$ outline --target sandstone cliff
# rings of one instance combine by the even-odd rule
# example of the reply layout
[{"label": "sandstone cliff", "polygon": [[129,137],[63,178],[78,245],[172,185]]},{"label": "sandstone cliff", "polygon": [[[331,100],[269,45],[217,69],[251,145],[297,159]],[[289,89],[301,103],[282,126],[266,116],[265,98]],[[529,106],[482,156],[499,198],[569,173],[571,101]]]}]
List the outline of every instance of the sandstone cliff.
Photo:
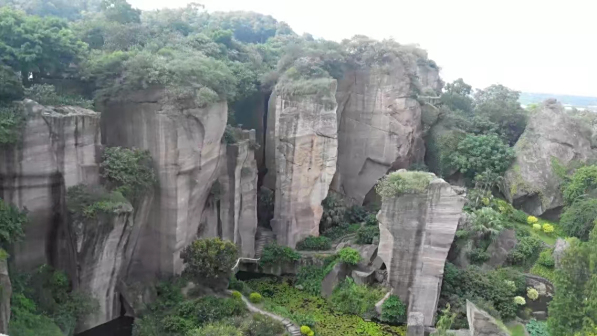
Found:
[{"label": "sandstone cliff", "polygon": [[[332,185],[332,189],[348,197],[358,204],[362,204],[365,197],[379,179],[391,170],[409,167],[413,162],[422,162],[425,154],[425,150],[421,120],[421,107],[413,94],[421,88],[416,77],[416,67],[397,58],[391,65],[384,67],[375,67],[347,72],[341,81],[340,79],[336,97],[338,104],[338,167]],[[427,69],[426,80],[433,82],[431,74],[432,69]]]},{"label": "sandstone cliff", "polygon": [[[274,217],[270,224],[280,244],[294,247],[297,242],[310,235],[319,236],[319,224],[323,211],[321,202],[326,197],[335,172],[338,151],[336,103],[323,103],[314,95],[307,95],[289,98],[275,92],[270,97],[268,116],[266,150],[266,165],[268,169],[264,185],[275,191]],[[337,84],[333,81],[326,95],[334,97]]]},{"label": "sandstone cliff", "polygon": [[13,253],[16,265],[21,268],[30,269],[45,263],[57,264],[56,248],[59,232],[63,227],[65,219],[64,204],[66,188],[82,183],[93,184],[97,183],[99,178],[100,138],[100,114],[93,111],[77,107],[48,107],[42,106],[31,100],[25,100],[22,104],[27,120],[22,133],[21,143],[11,147],[0,148],[0,197],[22,209],[27,209],[30,224],[25,227],[25,240],[17,245]]},{"label": "sandstone cliff", "polygon": [[[0,333],[8,333],[8,327],[11,314],[11,309],[10,305],[12,292],[12,286],[8,271],[8,263],[6,259],[6,254],[0,261],[0,325]],[[6,253],[4,250],[0,252]]]},{"label": "sandstone cliff", "polygon": [[[385,198],[378,216],[380,235],[378,254],[387,267],[389,284],[393,290],[408,306],[408,313],[422,313],[425,327],[433,325],[439,297],[445,261],[456,231],[464,202],[464,197],[457,194],[447,182],[429,173],[430,184],[420,191],[403,193],[390,198]],[[410,174],[403,170],[392,174]]]},{"label": "sandstone cliff", "polygon": [[560,188],[560,181],[554,171],[554,162],[566,166],[574,162],[583,163],[597,158],[597,152],[593,148],[596,144],[593,138],[593,132],[588,125],[581,120],[572,117],[562,106],[554,100],[548,100],[540,106],[536,112],[531,115],[524,133],[515,145],[516,159],[505,175],[502,191],[508,200],[516,207],[536,216],[541,215],[550,210],[559,210],[564,204]]}]

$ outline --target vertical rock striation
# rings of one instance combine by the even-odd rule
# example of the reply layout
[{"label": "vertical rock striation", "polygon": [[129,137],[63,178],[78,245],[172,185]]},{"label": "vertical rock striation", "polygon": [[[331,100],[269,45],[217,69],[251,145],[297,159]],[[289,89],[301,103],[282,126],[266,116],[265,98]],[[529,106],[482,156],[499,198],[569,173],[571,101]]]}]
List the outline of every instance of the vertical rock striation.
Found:
[{"label": "vertical rock striation", "polygon": [[54,244],[58,241],[58,233],[65,222],[64,207],[65,189],[80,183],[95,184],[99,179],[100,137],[100,114],[83,108],[66,106],[60,107],[46,107],[26,99],[22,104],[27,120],[22,133],[21,142],[11,147],[0,148],[0,197],[20,208],[27,208],[30,224],[25,227],[25,240],[15,247],[14,255],[16,266],[28,269],[47,263],[58,263]]},{"label": "vertical rock striation", "polygon": [[[270,224],[280,244],[294,247],[297,242],[310,235],[319,236],[319,224],[323,211],[321,202],[326,197],[335,172],[338,151],[336,103],[325,103],[317,99],[316,95],[306,95],[290,97],[275,92],[271,95],[269,104],[266,149],[266,164],[268,171],[263,185],[275,191],[274,217]],[[336,83],[334,80],[325,95],[334,97],[336,89]]]},{"label": "vertical rock striation", "polygon": [[182,261],[179,257],[180,251],[197,237],[204,206],[210,192],[210,188],[219,176],[219,165],[222,149],[221,140],[227,120],[227,106],[225,101],[199,107],[195,101],[175,101],[169,97],[166,90],[159,88],[152,89],[129,93],[125,98],[116,98],[103,102],[102,111],[102,136],[104,144],[111,146],[135,147],[149,150],[153,159],[159,182],[159,186],[152,205],[148,208],[147,221],[139,235],[128,276],[134,279],[153,279],[157,276],[182,272]]},{"label": "vertical rock striation", "polygon": [[389,199],[384,199],[378,216],[380,231],[378,255],[387,266],[389,283],[395,294],[408,304],[408,313],[423,313],[425,327],[433,325],[439,297],[445,261],[455,234],[464,203],[464,198],[456,193],[448,183],[430,173],[432,179],[427,188],[420,192],[401,194]]},{"label": "vertical rock striation", "polygon": [[[9,277],[8,264],[6,258],[8,256],[4,255],[2,260],[0,260],[0,323],[0,333],[8,334],[8,327],[11,314],[10,303],[11,302],[12,288],[11,281]],[[1,252],[6,253],[5,250]]]},{"label": "vertical rock striation", "polygon": [[[385,67],[374,67],[347,72],[339,84],[336,99],[338,103],[338,161],[336,175],[332,184],[332,189],[350,198],[357,204],[361,204],[378,180],[389,171],[407,167],[416,162],[422,162],[425,154],[425,149],[421,119],[421,106],[414,96],[414,92],[420,89],[416,79],[417,67],[397,58],[394,62]],[[426,76],[432,78],[431,73],[438,70],[427,69]]]}]

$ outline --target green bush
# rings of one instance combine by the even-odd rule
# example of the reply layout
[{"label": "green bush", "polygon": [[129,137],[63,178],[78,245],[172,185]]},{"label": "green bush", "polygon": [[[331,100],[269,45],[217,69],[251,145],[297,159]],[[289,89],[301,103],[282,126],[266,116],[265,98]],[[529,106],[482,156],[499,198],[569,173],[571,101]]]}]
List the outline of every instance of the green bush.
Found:
[{"label": "green bush", "polygon": [[260,265],[272,265],[280,263],[289,263],[297,261],[301,259],[301,255],[290,247],[282,246],[278,245],[274,241],[274,243],[266,245],[263,250],[260,260]]},{"label": "green bush", "polygon": [[169,333],[174,333],[185,334],[196,327],[195,323],[189,320],[179,316],[172,315],[168,315],[161,320],[161,324],[164,330]]},{"label": "green bush", "polygon": [[515,248],[508,253],[507,259],[508,263],[512,265],[529,266],[533,264],[538,256],[542,248],[543,244],[541,240],[533,236],[528,236],[520,238]]},{"label": "green bush", "polygon": [[354,265],[358,264],[361,260],[362,258],[359,252],[359,251],[349,247],[344,247],[337,253],[339,260],[345,263],[350,265]]},{"label": "green bush", "polygon": [[579,238],[584,241],[589,240],[589,234],[595,226],[595,221],[597,218],[597,199],[590,198],[576,201],[570,206],[566,207],[560,219],[560,225],[562,229],[567,235]]},{"label": "green bush", "polygon": [[25,226],[28,221],[26,211],[21,211],[17,208],[1,199],[0,200],[0,246],[5,248],[14,243],[21,240],[24,236],[23,226]]},{"label": "green bush", "polygon": [[195,308],[192,317],[197,319],[199,323],[206,323],[218,321],[226,318],[244,315],[247,311],[245,303],[239,300],[236,300],[232,298],[219,298],[210,296],[200,298],[195,301]]},{"label": "green bush", "polygon": [[207,238],[196,240],[188,246],[183,249],[180,255],[186,266],[182,274],[194,281],[211,286],[218,286],[226,283],[226,280],[230,278],[231,270],[237,261],[238,255],[237,247],[234,243],[218,238]]},{"label": "green bush", "polygon": [[338,239],[347,235],[355,233],[361,228],[361,224],[357,223],[353,224],[341,224],[337,226],[332,227],[323,232],[322,235],[331,239],[334,240]]},{"label": "green bush", "polygon": [[262,302],[262,297],[259,293],[255,293],[255,292],[250,294],[249,299],[251,302],[257,304]]},{"label": "green bush", "polygon": [[549,268],[553,268],[555,265],[555,260],[553,256],[553,250],[551,249],[546,249],[539,254],[539,257],[537,261],[538,264]]},{"label": "green bush", "polygon": [[[243,336],[243,332],[234,326],[233,325],[229,325],[222,323],[217,323],[213,324],[208,324],[199,328],[192,330],[185,334],[187,336]],[[245,334],[248,335],[254,335],[252,334]],[[138,336],[144,336],[143,334]]]},{"label": "green bush", "polygon": [[352,206],[345,210],[345,220],[350,223],[360,223],[366,220],[369,215],[369,214],[368,210],[364,207],[359,205],[352,205]]},{"label": "green bush", "polygon": [[0,102],[9,101],[20,100],[23,96],[24,89],[21,80],[18,76],[13,69],[0,63],[0,83],[2,83],[2,86],[0,86]]},{"label": "green bush", "polygon": [[348,278],[339,284],[332,294],[329,300],[332,308],[338,312],[348,314],[362,315],[373,310],[377,302],[383,297],[384,293],[379,289],[355,284],[351,278]]},{"label": "green bush", "polygon": [[100,187],[90,186],[79,184],[80,185],[73,186],[67,189],[67,196],[66,198],[68,210],[76,217],[80,219],[91,219],[96,218],[98,214],[109,215],[115,215],[115,211],[129,205],[129,203],[120,192],[116,191],[110,193]]},{"label": "green bush", "polygon": [[314,251],[319,250],[330,250],[332,246],[331,245],[331,241],[328,237],[322,236],[316,237],[310,236],[297,243],[296,248],[298,250],[310,250]]},{"label": "green bush", "polygon": [[415,172],[403,171],[401,172],[393,172],[383,177],[376,186],[376,192],[384,199],[388,199],[403,193],[420,193],[424,191],[432,180],[432,174],[421,172]]},{"label": "green bush", "polygon": [[477,174],[484,173],[488,171],[499,175],[503,174],[508,168],[515,157],[514,151],[496,135],[472,135],[468,134],[458,145],[457,149],[450,157],[450,164],[456,168],[467,177],[472,178]]},{"label": "green bush", "polygon": [[58,94],[53,85],[45,84],[35,84],[28,88],[26,88],[24,92],[26,97],[42,105],[47,105],[56,106],[60,105],[79,106],[88,109],[93,109],[93,101],[84,99],[84,98],[75,96]]},{"label": "green bush", "polygon": [[378,222],[376,214],[369,214],[365,219],[365,225],[368,226],[378,226],[379,222]]},{"label": "green bush", "polygon": [[309,265],[300,267],[296,279],[296,284],[302,286],[304,291],[313,295],[319,295],[321,291],[321,284],[328,271],[327,266],[333,263],[333,262],[327,259],[324,265]]},{"label": "green bush", "polygon": [[356,243],[359,244],[372,244],[375,238],[379,237],[379,227],[377,226],[362,226],[357,232],[357,236]]},{"label": "green bush", "polygon": [[323,213],[320,222],[320,231],[325,232],[330,229],[335,227],[340,226],[345,222],[346,208],[343,202],[340,197],[333,193],[329,193],[327,197],[322,201]]},{"label": "green bush", "polygon": [[3,105],[0,100],[0,145],[12,145],[18,142],[21,135],[21,131],[25,124],[25,118],[23,114],[22,107],[16,104],[12,105]]},{"label": "green bush", "polygon": [[384,322],[397,323],[405,322],[406,314],[406,305],[395,295],[390,295],[384,302],[382,305],[382,312],[380,320]]},{"label": "green bush", "polygon": [[468,253],[468,257],[472,264],[481,264],[489,260],[491,258],[490,257],[489,253],[485,250],[481,248],[476,248],[474,249]]},{"label": "green bush", "polygon": [[118,147],[109,147],[105,149],[100,166],[102,173],[102,177],[106,179],[111,188],[115,188],[115,190],[120,192],[128,199],[133,201],[144,192],[152,188],[156,180],[152,164],[152,160],[148,151]]},{"label": "green bush", "polygon": [[233,298],[241,300],[242,296],[241,292],[237,291],[238,290],[233,290],[231,294]]},{"label": "green bush", "polygon": [[484,207],[475,211],[474,211],[470,217],[472,225],[472,230],[478,234],[480,238],[489,238],[493,239],[495,237],[503,230],[504,226],[501,214],[489,207]]},{"label": "green bush", "polygon": [[582,167],[576,170],[573,175],[570,179],[570,181],[563,190],[563,194],[566,204],[570,205],[589,194],[597,188],[597,166],[595,165],[588,166]]},{"label": "green bush", "polygon": [[285,329],[283,324],[267,316],[260,314],[254,314],[250,322],[246,323],[242,328],[244,336],[278,336],[284,333]]},{"label": "green bush", "polygon": [[549,336],[549,332],[546,323],[542,321],[538,321],[534,319],[531,319],[525,326],[529,336]]}]

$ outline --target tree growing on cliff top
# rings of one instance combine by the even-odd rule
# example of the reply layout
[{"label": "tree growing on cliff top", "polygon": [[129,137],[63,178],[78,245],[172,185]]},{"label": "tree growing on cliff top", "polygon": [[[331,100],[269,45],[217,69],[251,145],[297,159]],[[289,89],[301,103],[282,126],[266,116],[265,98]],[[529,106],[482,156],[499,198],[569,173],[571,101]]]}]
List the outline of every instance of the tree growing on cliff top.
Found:
[{"label": "tree growing on cliff top", "polygon": [[197,239],[181,251],[181,257],[185,264],[183,275],[194,281],[213,287],[227,286],[227,282],[238,257],[238,253],[236,245],[230,241],[222,240],[218,238]]},{"label": "tree growing on cliff top", "polygon": [[23,227],[27,222],[27,216],[25,212],[18,209],[12,205],[5,202],[4,200],[0,199],[0,247],[5,248],[9,245],[20,240],[24,237]]}]

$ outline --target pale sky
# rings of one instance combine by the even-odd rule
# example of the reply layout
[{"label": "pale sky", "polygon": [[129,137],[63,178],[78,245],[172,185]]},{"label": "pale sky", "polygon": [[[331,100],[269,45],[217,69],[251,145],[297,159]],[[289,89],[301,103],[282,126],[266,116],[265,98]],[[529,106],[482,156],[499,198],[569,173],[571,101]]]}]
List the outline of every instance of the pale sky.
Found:
[{"label": "pale sky", "polygon": [[[278,20],[287,22],[297,33],[309,32],[316,37],[339,41],[357,34],[365,35],[378,39],[393,37],[398,43],[418,43],[442,69],[442,78],[448,82],[461,77],[475,87],[482,88],[494,83],[499,83],[520,91],[593,96],[597,96],[597,0],[490,0],[360,0],[197,0],[209,11],[248,10],[270,15]],[[183,0],[128,0],[132,5],[145,10],[167,7],[181,7],[193,1]]]}]

